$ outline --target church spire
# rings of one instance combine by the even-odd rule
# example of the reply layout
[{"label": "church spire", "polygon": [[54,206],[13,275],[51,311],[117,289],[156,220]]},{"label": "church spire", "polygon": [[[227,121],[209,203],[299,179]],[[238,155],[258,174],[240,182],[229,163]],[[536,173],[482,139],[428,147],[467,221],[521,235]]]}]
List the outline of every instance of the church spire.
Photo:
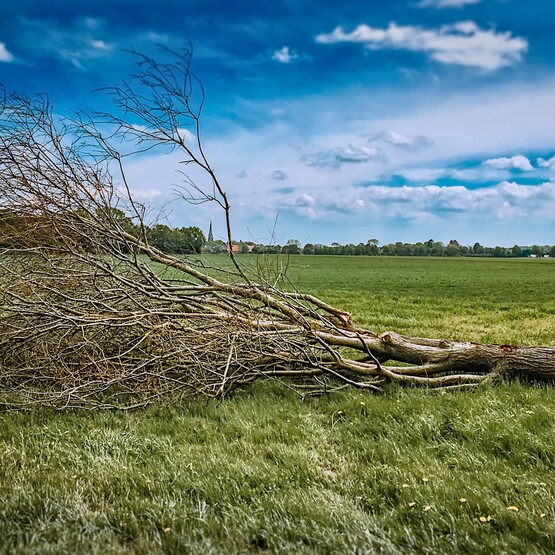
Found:
[{"label": "church spire", "polygon": [[207,242],[210,243],[214,241],[212,227],[212,223],[210,220],[210,225],[208,235]]}]

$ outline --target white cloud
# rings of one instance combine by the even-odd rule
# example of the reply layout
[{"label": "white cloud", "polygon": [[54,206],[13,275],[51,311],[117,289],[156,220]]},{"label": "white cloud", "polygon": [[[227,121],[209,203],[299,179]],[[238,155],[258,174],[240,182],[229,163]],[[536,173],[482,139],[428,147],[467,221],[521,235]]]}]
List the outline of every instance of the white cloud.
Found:
[{"label": "white cloud", "polygon": [[301,193],[293,202],[295,206],[302,207],[311,208],[316,206],[316,201],[314,197],[308,194],[304,193]]},{"label": "white cloud", "polygon": [[555,155],[549,159],[538,158],[537,161],[539,167],[542,168],[551,169],[555,169]]},{"label": "white cloud", "polygon": [[12,62],[14,59],[13,55],[8,51],[4,43],[0,42],[0,62]]},{"label": "white cloud", "polygon": [[377,141],[381,141],[405,150],[417,150],[434,144],[433,140],[422,135],[414,136],[406,135],[391,131],[393,132],[380,133],[370,136],[368,140],[370,142]]},{"label": "white cloud", "polygon": [[506,169],[510,170],[514,169],[524,171],[533,171],[534,169],[530,162],[528,158],[522,155],[516,155],[511,157],[501,157],[497,158],[489,159],[483,162],[483,165],[491,167],[497,169]]},{"label": "white cloud", "polygon": [[482,29],[472,21],[464,21],[449,25],[445,25],[437,29],[427,29],[417,26],[399,26],[392,22],[386,29],[374,28],[363,24],[347,34],[340,26],[328,34],[321,34],[316,37],[317,42],[323,44],[332,44],[344,42],[361,43],[369,50],[384,49],[398,49],[426,53],[434,60],[442,63],[474,67],[488,71],[492,71],[519,61],[528,47],[527,41],[521,37],[513,37],[510,32],[497,32],[493,29]]},{"label": "white cloud", "polygon": [[39,54],[52,53],[72,64],[75,67],[86,71],[86,62],[107,57],[114,51],[115,45],[102,39],[99,35],[103,33],[104,24],[102,20],[91,18],[78,19],[71,25],[62,28],[58,22],[46,20],[22,20],[22,40],[27,48]]},{"label": "white cloud", "polygon": [[366,213],[369,207],[362,198],[337,195],[316,195],[302,194],[292,200],[286,199],[282,206],[291,209],[296,213],[305,216],[311,219],[317,219],[324,218],[328,215],[335,213],[350,215]]},{"label": "white cloud", "polygon": [[295,51],[291,50],[288,46],[285,46],[280,49],[275,51],[272,56],[272,59],[281,63],[287,64],[288,63],[299,58],[299,55]]},{"label": "white cloud", "polygon": [[142,201],[151,201],[158,197],[160,197],[163,193],[159,190],[155,188],[150,188],[148,189],[132,189],[131,192],[135,200]]},{"label": "white cloud", "polygon": [[178,128],[177,131],[179,135],[187,144],[192,145],[196,144],[197,140],[197,136],[189,130],[185,128]]},{"label": "white cloud", "polygon": [[338,168],[343,164],[354,164],[365,163],[371,161],[386,161],[385,155],[381,149],[376,147],[369,147],[365,146],[359,147],[349,145],[346,147],[340,147],[328,150],[323,150],[315,153],[303,155],[301,160],[309,166],[321,168]]},{"label": "white cloud", "polygon": [[108,51],[113,50],[113,45],[110,44],[102,40],[94,39],[90,39],[88,42],[94,49]]},{"label": "white cloud", "polygon": [[450,8],[462,8],[467,5],[479,4],[482,0],[422,0],[415,6],[421,8],[425,8],[430,7],[439,9]]}]

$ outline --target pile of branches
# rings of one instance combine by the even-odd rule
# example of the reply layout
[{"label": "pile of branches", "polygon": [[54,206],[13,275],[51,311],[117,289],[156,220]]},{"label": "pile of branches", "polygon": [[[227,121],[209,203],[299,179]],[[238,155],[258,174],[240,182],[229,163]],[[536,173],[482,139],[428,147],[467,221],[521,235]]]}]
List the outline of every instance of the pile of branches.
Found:
[{"label": "pile of branches", "polygon": [[109,91],[122,115],[96,114],[67,121],[56,117],[46,97],[5,94],[0,109],[0,403],[8,407],[137,407],[164,398],[175,400],[193,396],[221,399],[235,388],[266,378],[282,379],[303,396],[349,386],[377,391],[391,383],[446,389],[471,388],[518,373],[543,378],[555,377],[555,348],[478,344],[404,337],[393,332],[379,333],[357,327],[350,314],[319,299],[276,284],[264,271],[242,266],[230,250],[230,264],[223,268],[209,265],[209,258],[169,256],[148,243],[145,208],[134,200],[124,169],[124,157],[114,145],[128,153],[159,148],[180,152],[182,162],[191,166],[201,178],[183,174],[182,198],[190,203],[215,202],[223,209],[229,247],[232,243],[229,201],[202,149],[200,122],[205,92],[190,68],[191,50],[186,48],[165,65],[137,53],[140,69],[133,86],[126,83]]}]

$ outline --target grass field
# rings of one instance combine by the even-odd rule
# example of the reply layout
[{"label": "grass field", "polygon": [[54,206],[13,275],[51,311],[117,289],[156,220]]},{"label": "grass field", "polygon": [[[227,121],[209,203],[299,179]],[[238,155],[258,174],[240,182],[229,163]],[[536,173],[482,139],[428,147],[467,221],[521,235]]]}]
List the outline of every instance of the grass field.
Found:
[{"label": "grass field", "polygon": [[[517,383],[470,392],[435,396],[420,390],[391,389],[379,397],[348,391],[302,402],[281,384],[265,383],[239,393],[221,404],[196,402],[177,407],[156,407],[132,413],[41,412],[0,414],[0,553],[258,553],[552,553],[555,549],[555,390],[547,387],[526,387]],[[305,256],[291,259],[289,275],[294,285],[352,311],[359,323],[377,331],[392,329],[406,334],[506,343],[537,343],[555,345],[555,260],[424,259]]]}]

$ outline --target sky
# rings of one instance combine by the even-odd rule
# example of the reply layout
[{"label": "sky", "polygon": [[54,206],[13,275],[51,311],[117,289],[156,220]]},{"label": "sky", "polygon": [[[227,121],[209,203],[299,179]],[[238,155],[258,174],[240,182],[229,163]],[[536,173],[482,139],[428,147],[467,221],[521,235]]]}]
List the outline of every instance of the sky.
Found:
[{"label": "sky", "polygon": [[[555,244],[555,2],[511,0],[300,0],[265,2],[238,0],[185,0],[147,1],[97,0],[91,4],[56,0],[21,0],[0,4],[0,82],[8,89],[29,94],[47,92],[57,114],[110,109],[110,100],[96,89],[119,83],[135,70],[129,47],[163,59],[159,45],[180,49],[188,39],[194,44],[193,68],[207,90],[201,137],[206,152],[230,200],[234,238],[259,242],[364,243],[372,238],[382,243],[456,239],[462,244],[504,245]],[[163,209],[162,223],[178,226],[198,225],[207,233],[210,220],[217,238],[225,235],[221,211],[214,205],[192,206],[174,197],[180,181],[176,156],[156,152],[127,160],[127,171],[135,197],[152,207],[152,215]]]}]

